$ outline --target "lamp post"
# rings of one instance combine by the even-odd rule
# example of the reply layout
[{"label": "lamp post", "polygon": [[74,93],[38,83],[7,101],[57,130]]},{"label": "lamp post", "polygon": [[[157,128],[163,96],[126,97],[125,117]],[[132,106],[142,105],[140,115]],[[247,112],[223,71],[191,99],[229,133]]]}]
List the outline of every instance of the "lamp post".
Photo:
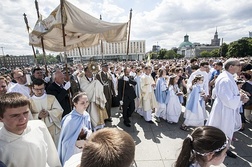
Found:
[{"label": "lamp post", "polygon": [[4,58],[4,49],[3,48],[5,47],[1,47],[2,51],[2,55]]}]

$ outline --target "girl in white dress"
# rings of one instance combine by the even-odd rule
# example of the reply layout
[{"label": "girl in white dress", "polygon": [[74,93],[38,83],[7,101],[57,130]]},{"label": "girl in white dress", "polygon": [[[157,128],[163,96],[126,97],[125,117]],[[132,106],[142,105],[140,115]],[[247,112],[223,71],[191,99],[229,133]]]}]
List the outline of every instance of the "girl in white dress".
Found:
[{"label": "girl in white dress", "polygon": [[182,109],[181,103],[180,103],[178,95],[181,94],[180,90],[177,83],[179,78],[178,77],[177,75],[172,75],[174,76],[170,76],[168,87],[168,91],[166,101],[166,115],[164,119],[168,121],[167,122],[171,124],[176,123],[178,122]]},{"label": "girl in white dress", "polygon": [[190,134],[184,139],[181,151],[175,163],[175,167],[210,167],[211,165],[218,166],[223,162],[226,156],[226,151],[228,150],[229,144],[230,146],[229,140],[226,136],[220,129],[210,126],[205,126],[203,127],[199,127],[197,128]]},{"label": "girl in white dress", "polygon": [[204,121],[206,118],[206,116],[204,106],[204,97],[205,93],[202,88],[201,85],[203,82],[203,75],[199,74],[200,75],[196,75],[192,82],[192,87],[188,89],[192,90],[191,91],[187,99],[186,108],[184,115],[185,120],[183,124],[181,125],[180,129],[185,130],[187,130],[187,126],[202,126],[204,125]]}]

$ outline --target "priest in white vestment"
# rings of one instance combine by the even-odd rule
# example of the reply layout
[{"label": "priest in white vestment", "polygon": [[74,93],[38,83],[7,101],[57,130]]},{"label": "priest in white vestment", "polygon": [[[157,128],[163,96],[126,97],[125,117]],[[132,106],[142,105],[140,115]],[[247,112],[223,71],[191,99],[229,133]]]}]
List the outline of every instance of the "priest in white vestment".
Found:
[{"label": "priest in white vestment", "polygon": [[33,82],[32,86],[32,90],[34,94],[30,99],[31,101],[31,112],[34,120],[41,119],[46,125],[53,139],[56,146],[58,145],[58,143],[61,127],[61,119],[63,111],[62,107],[61,106],[55,96],[46,94],[45,91],[45,84],[43,80],[41,79],[35,79]]},{"label": "priest in white vestment", "polygon": [[93,75],[87,66],[84,70],[86,74],[82,74],[78,76],[78,78],[80,86],[81,91],[86,92],[87,95],[90,103],[87,111],[88,111],[89,114],[91,118],[91,121],[94,132],[95,131],[104,127],[105,123],[104,124],[104,120],[108,118],[108,116],[106,110],[105,105],[107,101],[103,92],[103,86],[100,82],[99,80],[94,79]]},{"label": "priest in white vestment", "polygon": [[157,108],[157,103],[154,92],[155,82],[150,74],[151,72],[151,67],[146,66],[145,69],[145,75],[144,73],[141,77],[140,84],[141,96],[140,105],[142,104],[143,111],[138,111],[139,114],[144,117],[145,121],[146,121],[149,123],[153,123],[152,118],[152,112],[154,108]]},{"label": "priest in white vestment", "polygon": [[[206,124],[207,125],[216,127],[220,129],[228,136],[230,141],[231,141],[233,137],[233,133],[241,128],[242,124],[241,122],[240,109],[241,105],[246,101],[245,97],[247,96],[240,92],[239,93],[238,87],[234,79],[234,74],[235,74],[240,71],[241,66],[239,61],[240,60],[231,58],[227,60],[224,64],[225,71],[222,72],[217,78],[215,82],[215,86],[216,98],[213,105],[209,118]],[[230,154],[230,152],[227,152],[228,157]],[[233,156],[235,155],[231,155],[231,157]]]},{"label": "priest in white vestment", "polygon": [[18,70],[14,70],[13,73],[13,77],[16,81],[17,83],[12,85],[9,89],[8,87],[7,93],[10,92],[17,92],[22,94],[29,98],[30,96],[31,91],[27,84],[27,82],[26,75],[22,72],[24,71]]},{"label": "priest in white vestment", "polygon": [[28,121],[29,109],[30,102],[28,98],[23,95],[19,93],[8,93],[0,98],[0,120],[3,124],[2,129],[0,126],[0,160],[8,167],[59,167],[61,166],[55,145],[48,130],[46,126],[42,121],[36,120]]}]

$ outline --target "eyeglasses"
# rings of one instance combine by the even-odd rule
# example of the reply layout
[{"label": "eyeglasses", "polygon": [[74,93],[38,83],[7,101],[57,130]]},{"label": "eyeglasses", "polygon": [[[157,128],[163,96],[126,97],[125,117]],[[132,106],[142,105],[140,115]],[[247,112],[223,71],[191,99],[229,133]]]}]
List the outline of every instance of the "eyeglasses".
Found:
[{"label": "eyeglasses", "polygon": [[13,79],[18,80],[24,77],[26,75],[21,75],[23,76],[16,77]]},{"label": "eyeglasses", "polygon": [[240,64],[236,64],[233,66],[238,66],[238,67],[242,65]]}]

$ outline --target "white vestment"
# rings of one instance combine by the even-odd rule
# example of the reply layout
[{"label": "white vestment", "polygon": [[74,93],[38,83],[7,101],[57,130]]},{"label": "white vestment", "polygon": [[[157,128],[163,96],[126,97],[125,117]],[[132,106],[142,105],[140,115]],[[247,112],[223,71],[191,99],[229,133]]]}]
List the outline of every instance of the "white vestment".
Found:
[{"label": "white vestment", "polygon": [[217,78],[215,84],[216,98],[213,105],[209,118],[206,124],[207,125],[213,126],[218,128],[222,130],[229,138],[230,139],[232,139],[233,133],[237,130],[241,128],[241,117],[239,113],[242,103],[240,100],[240,95],[239,91],[232,74],[226,71],[223,71]]},{"label": "white vestment", "polygon": [[49,114],[49,116],[41,119],[46,125],[53,139],[56,146],[58,145],[59,135],[60,135],[61,123],[61,119],[63,111],[63,110],[57,99],[54,97],[56,96],[50,95],[45,94],[40,97],[32,96],[30,100],[31,100],[31,111],[33,118],[33,119],[38,120],[38,116],[40,111],[43,109],[47,110]]},{"label": "white vestment", "polygon": [[78,78],[80,85],[80,87],[81,91],[86,92],[90,103],[88,109],[89,114],[91,118],[91,121],[93,129],[95,130],[103,128],[105,124],[104,121],[104,120],[108,118],[108,116],[105,108],[105,104],[107,101],[105,96],[103,92],[103,86],[100,82],[99,80],[95,80],[89,81],[86,76],[84,76]]},{"label": "white vestment", "polygon": [[171,122],[177,123],[181,114],[182,110],[182,107],[178,97],[176,93],[179,90],[177,85],[173,86],[172,85],[168,87],[169,91],[169,96],[166,97],[169,98],[166,109],[166,113],[164,119]]},{"label": "white vestment", "polygon": [[27,86],[16,83],[17,84],[12,85],[7,91],[8,93],[11,92],[15,92],[20,93],[24,95],[29,98],[30,98],[31,89]]},{"label": "white vestment", "polygon": [[153,109],[156,108],[157,108],[157,103],[156,98],[154,94],[154,90],[152,86],[152,84],[155,84],[155,82],[152,77],[152,76],[144,74],[144,76],[143,74],[140,81],[140,85],[141,95],[140,104],[142,104],[143,111],[142,109],[141,114],[140,112],[138,113],[144,117],[146,121],[150,121],[151,119],[151,114]]},{"label": "white vestment", "polygon": [[3,126],[0,130],[0,160],[8,167],[59,167],[61,166],[55,145],[47,128],[43,122],[36,120],[28,121],[27,126],[23,133],[24,134],[19,135],[12,133],[8,131]]}]

